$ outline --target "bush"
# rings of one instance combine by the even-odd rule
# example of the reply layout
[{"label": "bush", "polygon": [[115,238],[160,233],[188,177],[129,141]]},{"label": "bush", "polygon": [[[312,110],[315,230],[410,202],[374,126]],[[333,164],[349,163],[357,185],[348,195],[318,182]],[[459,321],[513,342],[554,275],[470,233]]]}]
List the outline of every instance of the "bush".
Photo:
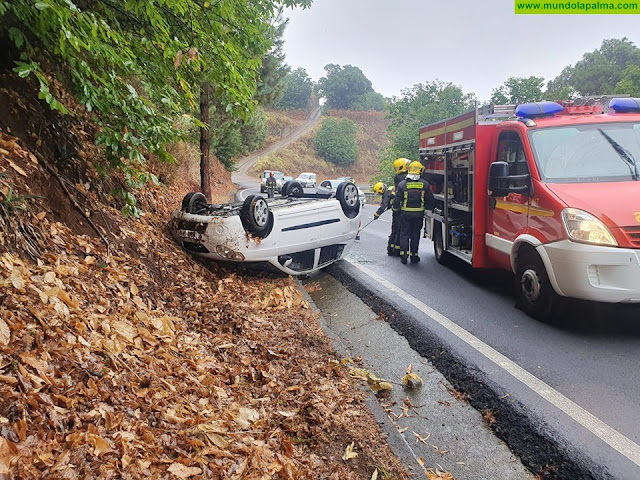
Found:
[{"label": "bush", "polygon": [[355,163],[358,159],[359,153],[355,137],[358,128],[354,122],[346,118],[340,120],[333,118],[325,118],[315,137],[315,145],[317,154],[325,160],[338,165],[350,165]]}]

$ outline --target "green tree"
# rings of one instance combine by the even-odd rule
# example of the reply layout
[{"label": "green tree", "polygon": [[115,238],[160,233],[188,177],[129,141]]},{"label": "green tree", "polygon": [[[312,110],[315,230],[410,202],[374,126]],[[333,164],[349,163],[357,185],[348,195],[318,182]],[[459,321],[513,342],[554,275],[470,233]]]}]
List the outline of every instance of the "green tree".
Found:
[{"label": "green tree", "polygon": [[324,67],[327,76],[321,78],[318,83],[318,90],[320,95],[326,97],[326,104],[329,108],[342,109],[350,109],[366,94],[373,91],[371,82],[359,68],[349,65],[342,66],[333,64],[329,64]]},{"label": "green tree", "polygon": [[566,66],[557,77],[547,83],[546,90],[544,94],[544,98],[551,101],[564,100],[569,100],[576,96],[577,92],[573,86],[573,66]]},{"label": "green tree", "polygon": [[262,107],[257,107],[249,120],[243,122],[240,128],[242,139],[243,155],[256,150],[264,145],[268,131],[267,116]]},{"label": "green tree", "polygon": [[290,71],[290,67],[285,64],[284,41],[283,37],[285,29],[288,24],[288,19],[283,21],[281,18],[281,12],[279,10],[275,25],[271,26],[270,33],[272,38],[273,46],[267,55],[263,58],[260,70],[255,100],[261,105],[266,106],[276,104],[282,97],[285,86],[284,79]]},{"label": "green tree", "polygon": [[388,106],[390,123],[387,134],[392,144],[381,154],[381,161],[389,163],[396,158],[403,157],[411,159],[417,158],[419,150],[419,127],[468,111],[475,106],[475,97],[471,94],[465,94],[460,87],[453,84],[437,80],[416,85],[402,91],[400,97],[394,97]]},{"label": "green tree", "polygon": [[372,91],[366,93],[354,102],[351,106],[352,110],[363,111],[384,111],[387,103],[383,95],[382,94]]},{"label": "green tree", "polygon": [[517,104],[542,100],[542,89],[544,85],[544,78],[540,77],[531,76],[529,77],[511,77],[505,81],[503,85],[492,91],[492,96],[491,101],[495,104]]},{"label": "green tree", "polygon": [[282,109],[303,109],[308,107],[313,89],[313,82],[309,77],[305,69],[300,67],[287,75],[284,79],[284,91],[281,99],[276,106]]},{"label": "green tree", "polygon": [[[67,113],[46,73],[54,73],[92,114],[99,127],[96,142],[104,146],[106,157],[105,168],[123,170],[131,188],[138,187],[151,177],[145,170],[146,156],[151,153],[162,159],[171,160],[164,147],[180,133],[173,126],[175,119],[185,113],[194,114],[201,85],[210,85],[203,91],[206,101],[210,92],[224,107],[224,111],[237,117],[248,117],[255,103],[256,78],[262,59],[272,46],[269,30],[280,6],[309,5],[312,0],[218,0],[214,2],[197,0],[165,0],[161,2],[130,0],[123,2],[85,0],[76,4],[69,0],[0,0],[0,15],[9,37],[19,52],[14,71],[21,77],[34,76],[40,84],[40,97],[56,110]],[[44,73],[40,62],[45,57],[48,65],[57,65],[57,71]],[[134,196],[126,195],[129,202],[127,213],[136,213]]]},{"label": "green tree", "polygon": [[621,80],[617,84],[613,93],[624,94],[628,94],[635,98],[640,97],[640,66],[636,65],[630,65],[621,73]]},{"label": "green tree", "polygon": [[605,39],[600,48],[592,52],[585,53],[582,59],[574,65],[571,84],[581,95],[603,95],[613,93],[622,78],[623,73],[629,65],[640,65],[640,49],[632,42],[625,37],[621,39]]},{"label": "green tree", "polygon": [[354,122],[346,118],[340,120],[332,117],[329,117],[324,119],[322,124],[317,133],[315,139],[316,152],[323,159],[337,165],[350,165],[357,162],[359,154],[358,147],[355,138],[357,131],[357,127]]}]

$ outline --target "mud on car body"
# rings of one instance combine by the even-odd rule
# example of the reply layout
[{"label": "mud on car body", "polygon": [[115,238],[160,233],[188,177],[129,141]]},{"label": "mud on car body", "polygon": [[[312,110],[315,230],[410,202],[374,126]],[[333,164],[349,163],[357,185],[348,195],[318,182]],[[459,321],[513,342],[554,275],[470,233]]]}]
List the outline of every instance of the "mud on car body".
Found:
[{"label": "mud on car body", "polygon": [[353,183],[345,182],[333,193],[317,194],[305,194],[299,182],[288,182],[282,187],[283,194],[280,198],[267,199],[259,195],[250,195],[242,202],[223,204],[209,204],[202,193],[190,193],[184,197],[180,210],[173,212],[169,230],[180,245],[195,255],[218,260],[237,262],[265,262],[288,274],[296,275],[313,271],[328,265],[342,258],[347,254],[355,239],[360,223],[361,205],[357,188]]}]

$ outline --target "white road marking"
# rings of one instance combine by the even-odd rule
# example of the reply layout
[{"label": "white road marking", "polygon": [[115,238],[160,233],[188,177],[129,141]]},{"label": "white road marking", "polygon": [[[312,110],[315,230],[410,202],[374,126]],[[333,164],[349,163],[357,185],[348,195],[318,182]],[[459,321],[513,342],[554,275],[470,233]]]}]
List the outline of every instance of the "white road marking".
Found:
[{"label": "white road marking", "polygon": [[248,192],[252,189],[246,188],[241,190],[237,193],[241,201],[244,201],[246,197],[246,192]]},{"label": "white road marking", "polygon": [[344,259],[349,263],[392,292],[431,318],[461,340],[469,345],[495,364],[503,369],[543,398],[566,414],[601,440],[640,467],[640,446],[541,380],[446,317],[369,269],[349,259]]}]

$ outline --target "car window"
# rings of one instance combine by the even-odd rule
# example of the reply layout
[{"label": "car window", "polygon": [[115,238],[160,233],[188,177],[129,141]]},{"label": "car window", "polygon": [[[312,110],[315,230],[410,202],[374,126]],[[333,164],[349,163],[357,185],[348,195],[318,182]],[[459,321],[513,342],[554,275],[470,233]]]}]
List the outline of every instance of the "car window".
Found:
[{"label": "car window", "polygon": [[322,187],[329,187],[331,186],[330,182],[326,181],[323,181],[321,184]]}]

